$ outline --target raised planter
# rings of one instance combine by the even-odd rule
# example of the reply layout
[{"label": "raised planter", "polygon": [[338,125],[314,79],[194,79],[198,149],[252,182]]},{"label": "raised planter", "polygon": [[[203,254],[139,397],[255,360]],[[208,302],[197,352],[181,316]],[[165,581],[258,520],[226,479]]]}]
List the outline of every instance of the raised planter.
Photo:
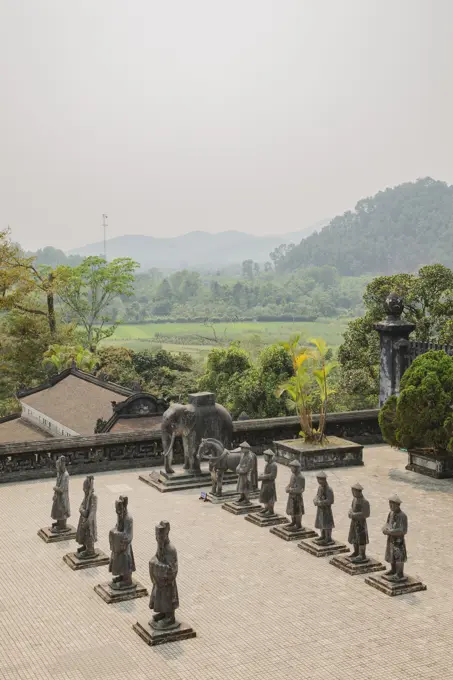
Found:
[{"label": "raised planter", "polygon": [[274,442],[276,454],[276,461],[284,465],[289,465],[291,461],[297,459],[300,461],[302,470],[308,470],[325,469],[335,467],[358,466],[363,465],[363,445],[356,443],[334,436],[330,436],[324,440],[324,444],[308,443],[301,439],[297,439],[278,441]]},{"label": "raised planter", "polygon": [[439,479],[453,477],[453,455],[445,453],[432,453],[425,450],[410,450],[408,453],[408,463],[405,469]]}]

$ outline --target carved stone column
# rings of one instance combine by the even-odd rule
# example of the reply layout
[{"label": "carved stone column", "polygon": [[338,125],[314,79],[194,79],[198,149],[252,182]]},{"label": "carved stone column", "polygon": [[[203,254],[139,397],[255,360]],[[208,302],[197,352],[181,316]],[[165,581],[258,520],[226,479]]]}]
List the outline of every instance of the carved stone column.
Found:
[{"label": "carved stone column", "polygon": [[391,293],[386,300],[385,305],[388,315],[386,319],[378,323],[373,327],[380,333],[380,376],[379,407],[393,394],[398,395],[401,378],[408,365],[409,334],[415,329],[415,324],[401,319],[404,305],[402,298],[395,293]]}]

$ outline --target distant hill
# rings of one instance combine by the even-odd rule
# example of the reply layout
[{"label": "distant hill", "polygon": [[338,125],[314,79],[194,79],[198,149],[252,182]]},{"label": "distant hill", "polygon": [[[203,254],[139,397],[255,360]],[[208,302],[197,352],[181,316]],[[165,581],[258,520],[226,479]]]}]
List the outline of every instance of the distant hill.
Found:
[{"label": "distant hill", "polygon": [[[229,231],[213,234],[201,231],[194,231],[178,237],[162,238],[140,235],[126,235],[107,240],[107,259],[111,260],[118,257],[129,257],[140,263],[142,270],[154,267],[165,269],[176,269],[187,268],[210,269],[240,263],[244,260],[251,259],[259,263],[269,261],[269,253],[283,243],[299,243],[301,239],[328,222],[324,221],[303,230],[275,236],[256,236],[237,231]],[[71,250],[70,255],[90,256],[103,254],[104,246],[102,241]]]},{"label": "distant hill", "polygon": [[359,200],[353,212],[349,211],[335,218],[319,232],[306,237],[279,262],[278,269],[284,273],[308,266],[335,266],[341,275],[384,274],[400,272],[415,272],[423,265],[438,263],[453,267],[453,187],[429,177],[378,192],[375,196]]}]

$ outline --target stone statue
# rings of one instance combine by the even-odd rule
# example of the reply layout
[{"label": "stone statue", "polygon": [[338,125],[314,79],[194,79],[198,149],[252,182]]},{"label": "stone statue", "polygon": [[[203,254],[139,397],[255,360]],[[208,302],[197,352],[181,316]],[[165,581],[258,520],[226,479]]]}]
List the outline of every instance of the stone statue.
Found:
[{"label": "stone statue", "polygon": [[84,497],[79,509],[80,516],[76,536],[76,541],[81,545],[77,550],[77,557],[80,559],[88,559],[96,556],[94,545],[97,540],[97,522],[96,518],[97,512],[97,497],[94,491],[94,477],[90,474],[84,481],[83,485]]},{"label": "stone statue", "polygon": [[352,563],[362,563],[368,561],[366,554],[366,545],[369,543],[367,525],[367,520],[370,515],[370,505],[363,495],[363,488],[358,482],[351,487],[353,498],[351,508],[348,513],[348,516],[351,521],[348,539],[348,542],[353,545],[353,551],[349,557]]},{"label": "stone statue", "polygon": [[221,442],[225,448],[229,448],[233,431],[233,422],[231,416],[225,408],[215,402],[215,395],[211,393],[196,393],[189,395],[189,404],[173,404],[163,413],[161,425],[161,437],[164,455],[165,472],[170,475],[174,472],[172,465],[174,441],[176,437],[181,437],[184,451],[184,460],[183,469],[192,475],[201,474],[200,461],[196,455],[202,438],[214,438]]},{"label": "stone statue", "polygon": [[401,501],[397,495],[389,497],[390,511],[387,518],[387,521],[383,528],[383,534],[387,536],[387,543],[385,557],[385,561],[391,564],[391,568],[383,575],[387,580],[393,582],[400,582],[408,579],[404,575],[404,564],[407,560],[407,555],[405,542],[405,538],[408,528],[408,522],[406,514],[400,509]]},{"label": "stone statue", "polygon": [[264,469],[264,473],[258,477],[258,481],[262,482],[260,491],[259,502],[264,504],[264,508],[260,511],[260,515],[267,516],[274,515],[274,506],[277,499],[276,489],[276,485],[275,481],[277,476],[278,468],[277,464],[274,460],[274,454],[272,450],[269,449],[264,451],[264,456],[266,464]]},{"label": "stone statue", "polygon": [[51,533],[62,533],[68,531],[67,524],[67,520],[70,516],[69,487],[69,474],[66,468],[66,458],[62,455],[57,460],[56,465],[57,475],[56,484],[53,488],[54,493],[51,514],[51,518],[56,521],[52,523]]},{"label": "stone statue", "polygon": [[303,493],[305,489],[305,479],[301,472],[301,464],[299,460],[295,459],[290,462],[291,472],[290,482],[286,488],[286,493],[288,493],[288,499],[285,513],[291,517],[291,522],[284,528],[294,531],[302,529],[302,525],[301,523],[304,512]]},{"label": "stone statue", "polygon": [[162,630],[181,626],[175,619],[175,611],[179,606],[179,600],[176,579],[178,571],[177,551],[169,539],[170,525],[168,521],[162,521],[155,527],[155,532],[157,544],[157,551],[154,557],[149,561],[149,571],[152,584],[152,589],[149,607],[155,612],[149,624],[153,629]]},{"label": "stone statue", "polygon": [[[235,472],[240,462],[242,456],[241,452],[235,450],[231,451],[225,448],[222,443],[213,438],[202,439],[197,453],[197,457],[200,461],[209,460],[209,469],[211,473],[212,486],[211,493],[216,496],[222,496],[224,474],[228,471]],[[254,463],[254,467],[251,473],[251,483],[252,489],[256,488],[258,478],[257,467],[257,461],[255,456]]]},{"label": "stone statue", "polygon": [[334,502],[334,494],[331,488],[327,483],[327,475],[322,471],[316,475],[318,483],[318,489],[317,494],[314,500],[314,504],[317,508],[315,524],[315,528],[321,530],[321,536],[312,540],[319,545],[326,546],[334,543],[331,536],[332,530],[335,526],[331,507]]},{"label": "stone statue", "polygon": [[250,499],[249,495],[252,488],[252,474],[254,469],[256,469],[256,456],[247,442],[243,442],[240,446],[241,452],[241,458],[236,471],[238,475],[237,492],[240,496],[237,503],[246,505],[250,504]]},{"label": "stone statue", "polygon": [[130,588],[132,587],[132,573],[136,570],[132,547],[133,531],[133,520],[127,509],[128,503],[128,498],[121,495],[115,505],[117,516],[117,522],[115,528],[110,531],[109,538],[111,553],[109,569],[113,576],[110,587],[115,590]]},{"label": "stone statue", "polygon": [[385,301],[385,308],[389,316],[393,318],[398,318],[402,315],[404,308],[404,303],[402,297],[395,292],[391,292],[387,297]]}]

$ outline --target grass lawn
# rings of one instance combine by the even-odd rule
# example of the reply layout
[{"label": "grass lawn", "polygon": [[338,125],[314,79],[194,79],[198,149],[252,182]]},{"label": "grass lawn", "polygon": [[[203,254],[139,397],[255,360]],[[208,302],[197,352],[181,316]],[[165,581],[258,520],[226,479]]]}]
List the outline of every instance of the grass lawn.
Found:
[{"label": "grass lawn", "polygon": [[[213,329],[198,323],[170,323],[164,324],[120,325],[112,337],[105,341],[106,344],[125,346],[135,350],[152,349],[159,346],[170,351],[184,351],[199,355],[206,354],[214,344]],[[214,325],[217,338],[226,344],[232,341],[240,341],[246,347],[260,348],[279,341],[286,340],[294,333],[302,333],[303,337],[307,340],[313,337],[321,337],[325,339],[328,345],[334,348],[341,344],[344,331],[347,323],[346,319],[335,319],[330,321],[308,322],[249,322],[219,323]]]}]

